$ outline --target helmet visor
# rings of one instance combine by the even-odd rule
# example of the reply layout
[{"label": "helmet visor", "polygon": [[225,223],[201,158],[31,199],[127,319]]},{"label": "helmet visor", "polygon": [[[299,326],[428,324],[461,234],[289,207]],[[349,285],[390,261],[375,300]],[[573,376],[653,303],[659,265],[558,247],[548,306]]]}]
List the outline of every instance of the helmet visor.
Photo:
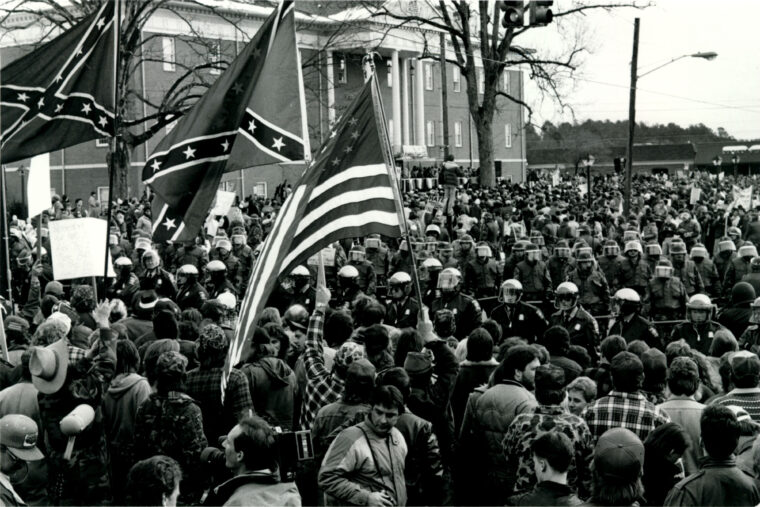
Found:
[{"label": "helmet visor", "polygon": [[529,250],[531,251],[526,251],[525,253],[527,260],[533,261],[537,261],[541,259],[541,254],[540,250]]},{"label": "helmet visor", "polygon": [[603,252],[605,256],[615,256],[619,255],[620,249],[618,245],[610,245],[608,246],[604,246],[603,248]]},{"label": "helmet visor", "polygon": [[365,253],[360,251],[353,250],[349,252],[350,258],[353,261],[360,262],[364,260],[365,258]]},{"label": "helmet visor", "polygon": [[571,249],[567,247],[555,247],[554,252],[555,256],[559,258],[569,258],[571,255]]},{"label": "helmet visor", "polygon": [[568,310],[572,309],[575,305],[577,300],[577,294],[557,294],[555,297],[555,307],[560,310]]},{"label": "helmet visor", "polygon": [[688,313],[688,317],[690,321],[697,324],[707,322],[709,315],[709,311],[706,309],[699,308],[701,309],[689,309],[687,313]]},{"label": "helmet visor", "polygon": [[521,296],[522,292],[521,290],[513,287],[503,287],[502,290],[502,301],[508,304],[514,304],[519,301]]},{"label": "helmet visor", "polygon": [[673,270],[673,268],[669,266],[656,266],[654,270],[655,276],[657,278],[671,278]]},{"label": "helmet visor", "polygon": [[752,312],[749,321],[750,323],[759,324],[760,324],[760,306],[757,307],[753,306],[752,308]]},{"label": "helmet visor", "polygon": [[454,291],[459,283],[459,278],[455,274],[442,272],[438,278],[438,283],[437,288],[443,291]]}]

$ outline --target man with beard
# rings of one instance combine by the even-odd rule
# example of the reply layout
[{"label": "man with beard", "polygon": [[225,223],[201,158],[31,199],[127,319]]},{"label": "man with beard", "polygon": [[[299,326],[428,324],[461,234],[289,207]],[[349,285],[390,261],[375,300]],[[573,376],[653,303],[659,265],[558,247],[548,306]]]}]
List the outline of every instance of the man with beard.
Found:
[{"label": "man with beard", "polygon": [[374,389],[370,402],[371,408],[364,421],[342,431],[330,445],[319,472],[319,484],[326,494],[327,505],[368,505],[388,507],[405,505],[407,497],[404,470],[405,461],[408,450],[403,436],[395,426],[404,410],[403,396],[394,386],[379,386]]}]

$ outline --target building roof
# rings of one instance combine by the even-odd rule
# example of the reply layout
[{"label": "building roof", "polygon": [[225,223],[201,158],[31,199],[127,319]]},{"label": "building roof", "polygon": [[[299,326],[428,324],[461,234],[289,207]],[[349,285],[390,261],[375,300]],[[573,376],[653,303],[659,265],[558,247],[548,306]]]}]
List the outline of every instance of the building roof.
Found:
[{"label": "building roof", "polygon": [[[678,162],[694,160],[696,153],[694,145],[690,143],[680,144],[648,144],[634,145],[634,164],[639,163],[662,161],[669,161]],[[527,158],[530,165],[543,165],[554,164],[575,165],[579,151],[575,149],[566,149],[558,148],[533,150],[528,148]],[[602,153],[591,153],[595,158],[595,165],[614,165],[614,158],[623,158],[626,154],[626,146],[604,148]]]},{"label": "building roof", "polygon": [[740,163],[760,163],[760,140],[753,140],[749,141],[729,141],[713,143],[701,143],[697,144],[697,150],[696,165],[712,165],[714,157],[722,157],[722,164],[730,164],[732,155],[737,154],[740,158]]}]

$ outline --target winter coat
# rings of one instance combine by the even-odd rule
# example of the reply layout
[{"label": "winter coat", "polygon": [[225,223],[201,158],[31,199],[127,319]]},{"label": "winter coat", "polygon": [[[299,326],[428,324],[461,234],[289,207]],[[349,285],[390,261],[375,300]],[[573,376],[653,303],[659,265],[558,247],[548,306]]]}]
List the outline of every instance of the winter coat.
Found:
[{"label": "winter coat", "polygon": [[703,462],[700,471],[680,481],[670,492],[665,500],[664,506],[703,505],[723,506],[728,505],[757,505],[760,501],[760,491],[754,480],[750,475],[736,467],[734,457],[724,460],[716,460],[709,458]]},{"label": "winter coat", "polygon": [[460,368],[458,372],[451,397],[451,404],[454,415],[456,434],[459,432],[469,396],[476,388],[487,384],[490,376],[493,371],[499,364],[496,360],[492,359],[489,361],[482,361],[474,362],[467,360],[460,364]]},{"label": "winter coat", "polygon": [[243,506],[258,506],[273,505],[295,507],[301,507],[301,497],[295,482],[280,482],[278,474],[258,471],[236,476],[211,490],[203,505]]},{"label": "winter coat", "polygon": [[284,431],[292,429],[294,424],[293,417],[294,402],[293,398],[296,385],[296,377],[294,371],[282,360],[275,357],[264,357],[253,363],[246,364],[240,369],[248,379],[253,405],[255,413],[267,419],[270,423],[282,427]]},{"label": "winter coat", "polygon": [[443,505],[444,493],[444,483],[443,468],[438,441],[433,431],[431,423],[415,415],[408,410],[399,416],[396,426],[404,438],[408,449],[405,466],[405,478],[408,500],[407,504],[411,506],[418,505]]}]

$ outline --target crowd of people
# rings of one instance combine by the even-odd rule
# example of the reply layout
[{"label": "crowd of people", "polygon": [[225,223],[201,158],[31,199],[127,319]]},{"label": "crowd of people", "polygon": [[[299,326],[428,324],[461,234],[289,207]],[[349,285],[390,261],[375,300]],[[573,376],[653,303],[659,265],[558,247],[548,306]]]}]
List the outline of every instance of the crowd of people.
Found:
[{"label": "crowd of people", "polygon": [[[197,239],[176,244],[153,242],[149,198],[112,202],[108,244],[117,276],[104,280],[55,280],[46,223],[75,216],[57,200],[43,216],[38,239],[36,223],[9,223],[13,297],[1,300],[7,351],[0,362],[0,502],[9,505],[302,505],[757,505],[760,501],[760,296],[760,208],[736,207],[731,189],[757,183],[751,178],[694,174],[675,177],[637,176],[629,214],[623,214],[617,176],[598,177],[586,188],[574,177],[534,176],[529,182],[484,188],[447,178],[444,164],[440,187],[404,192],[409,236],[391,239],[374,234],[333,243],[324,254],[326,287],[317,283],[317,263],[309,261],[281,276],[237,364],[221,387],[226,358],[250,274],[287,191],[267,200],[249,197],[221,217],[211,217]],[[107,214],[91,195],[90,216]]]}]

